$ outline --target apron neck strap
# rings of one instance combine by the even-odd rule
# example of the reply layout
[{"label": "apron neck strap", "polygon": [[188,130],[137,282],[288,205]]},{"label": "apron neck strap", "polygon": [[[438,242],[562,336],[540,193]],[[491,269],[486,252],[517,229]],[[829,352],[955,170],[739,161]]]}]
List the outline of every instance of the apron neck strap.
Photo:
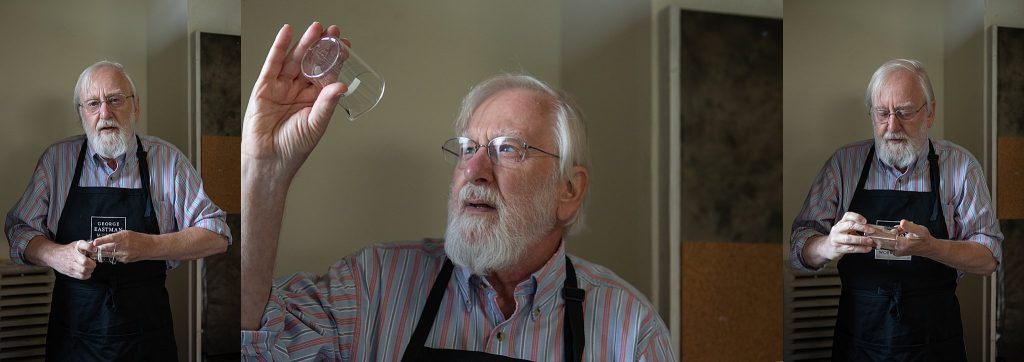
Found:
[{"label": "apron neck strap", "polygon": [[938,155],[935,153],[934,146],[929,138],[929,153],[928,155],[930,179],[932,194],[934,201],[932,204],[932,211],[930,217],[930,221],[935,221],[938,217],[940,206],[941,195],[940,188],[940,170],[938,162]]},{"label": "apron neck strap", "polygon": [[565,263],[566,271],[566,279],[562,291],[562,296],[565,302],[564,323],[564,352],[566,361],[581,361],[584,347],[585,347],[583,314],[582,303],[585,297],[585,291],[577,287],[577,279],[574,267],[567,254]]},{"label": "apron neck strap", "polygon": [[451,277],[453,268],[453,263],[446,256],[443,266],[432,287],[422,313],[403,355],[403,361],[415,361],[417,356],[421,356],[425,341],[431,330],[444,295],[447,288],[446,287]]}]

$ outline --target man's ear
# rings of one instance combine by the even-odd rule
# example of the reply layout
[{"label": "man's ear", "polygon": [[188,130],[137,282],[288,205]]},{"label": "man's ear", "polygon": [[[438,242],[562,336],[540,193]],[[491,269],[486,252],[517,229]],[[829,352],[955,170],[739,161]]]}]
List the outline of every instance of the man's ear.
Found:
[{"label": "man's ear", "polygon": [[588,188],[589,174],[588,170],[582,166],[573,166],[569,176],[565,179],[561,181],[558,194],[558,203],[557,216],[560,221],[568,220],[572,215],[576,214],[577,210],[581,208]]}]

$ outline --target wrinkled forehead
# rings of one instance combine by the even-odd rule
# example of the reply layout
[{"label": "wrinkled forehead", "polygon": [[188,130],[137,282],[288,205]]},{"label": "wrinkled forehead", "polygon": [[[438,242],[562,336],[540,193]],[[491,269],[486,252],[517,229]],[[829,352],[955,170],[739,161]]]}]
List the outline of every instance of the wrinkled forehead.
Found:
[{"label": "wrinkled forehead", "polygon": [[126,76],[116,68],[112,67],[100,67],[95,69],[83,80],[80,91],[80,100],[104,97],[117,94],[131,95],[131,85]]},{"label": "wrinkled forehead", "polygon": [[515,137],[531,143],[548,142],[552,141],[554,137],[553,132],[554,121],[553,112],[554,108],[553,99],[549,96],[533,90],[521,89],[510,89],[495,93],[479,104],[473,112],[466,127],[463,131],[463,135],[479,141],[484,141],[501,136]]},{"label": "wrinkled forehead", "polygon": [[917,75],[908,70],[895,70],[884,77],[872,98],[873,103],[876,107],[880,106],[918,103],[925,100],[925,96],[924,92],[921,88]]}]

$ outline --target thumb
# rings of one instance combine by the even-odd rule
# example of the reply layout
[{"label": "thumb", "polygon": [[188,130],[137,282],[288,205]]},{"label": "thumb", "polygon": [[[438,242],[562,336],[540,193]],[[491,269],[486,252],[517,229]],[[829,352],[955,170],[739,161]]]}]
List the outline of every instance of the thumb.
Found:
[{"label": "thumb", "polygon": [[333,115],[340,99],[348,89],[347,85],[340,83],[332,83],[322,89],[311,108],[309,118],[310,122],[314,123],[314,127],[326,127],[327,123]]},{"label": "thumb", "polygon": [[75,248],[82,251],[91,252],[95,252],[96,248],[95,246],[88,242],[83,240],[80,240],[75,242]]}]

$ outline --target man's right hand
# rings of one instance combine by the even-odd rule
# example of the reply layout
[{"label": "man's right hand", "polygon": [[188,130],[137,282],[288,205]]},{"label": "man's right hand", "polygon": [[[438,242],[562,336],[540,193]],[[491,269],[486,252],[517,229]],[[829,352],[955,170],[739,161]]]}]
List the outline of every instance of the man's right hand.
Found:
[{"label": "man's right hand", "polygon": [[290,26],[286,25],[281,28],[271,48],[255,85],[245,113],[241,146],[241,254],[241,326],[243,330],[258,330],[265,307],[269,300],[285,201],[289,185],[299,168],[324,134],[340,97],[347,89],[346,84],[334,83],[320,89],[302,76],[300,66],[305,51],[324,35],[340,36],[340,30],[335,25],[325,29],[317,22],[310,26],[294,48],[288,51],[292,36]]},{"label": "man's right hand", "polygon": [[51,249],[44,258],[46,264],[58,272],[70,277],[81,280],[86,280],[90,278],[93,271],[96,266],[96,262],[86,255],[96,252],[96,247],[85,241],[80,240],[64,245],[54,244]]},{"label": "man's right hand", "polygon": [[313,23],[306,31],[294,48],[288,51],[292,36],[291,28],[288,24],[281,28],[273,44],[255,84],[244,117],[241,149],[243,166],[260,168],[261,177],[274,179],[288,183],[324,134],[340,97],[347,89],[346,84],[334,83],[322,89],[306,80],[299,69],[305,51],[323,36],[328,35],[340,38],[340,30],[336,25],[325,29],[318,23]]},{"label": "man's right hand", "polygon": [[830,261],[837,259],[846,254],[857,253],[866,253],[871,251],[875,245],[874,241],[870,238],[860,234],[869,235],[874,233],[874,229],[867,225],[867,220],[860,214],[853,212],[846,212],[840,221],[831,228],[829,235],[824,235],[808,240],[804,247],[803,254],[804,263],[812,267],[819,268]]}]

